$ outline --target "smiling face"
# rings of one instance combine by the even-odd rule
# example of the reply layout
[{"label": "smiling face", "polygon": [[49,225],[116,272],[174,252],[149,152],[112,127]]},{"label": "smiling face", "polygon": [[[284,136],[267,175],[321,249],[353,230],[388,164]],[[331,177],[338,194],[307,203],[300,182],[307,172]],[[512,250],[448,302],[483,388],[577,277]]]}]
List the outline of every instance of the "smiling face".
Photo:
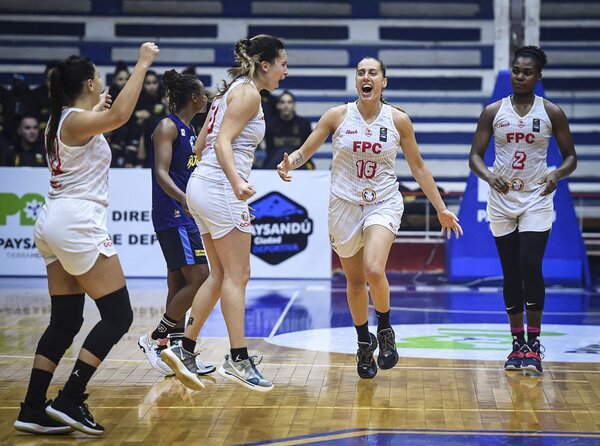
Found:
[{"label": "smiling face", "polygon": [[356,87],[358,94],[360,100],[375,100],[379,101],[382,95],[382,91],[387,85],[387,79],[384,75],[381,64],[378,60],[370,58],[364,58],[358,63],[356,71]]},{"label": "smiling face", "polygon": [[378,60],[366,57],[357,64],[356,69],[356,89],[359,99],[366,101],[374,99],[380,101],[383,90],[387,85],[387,79],[384,75],[381,64]]},{"label": "smiling face", "polygon": [[511,73],[511,83],[514,93],[519,94],[527,94],[533,92],[536,84],[541,78],[541,73],[533,58],[532,57],[520,56],[514,60]]}]

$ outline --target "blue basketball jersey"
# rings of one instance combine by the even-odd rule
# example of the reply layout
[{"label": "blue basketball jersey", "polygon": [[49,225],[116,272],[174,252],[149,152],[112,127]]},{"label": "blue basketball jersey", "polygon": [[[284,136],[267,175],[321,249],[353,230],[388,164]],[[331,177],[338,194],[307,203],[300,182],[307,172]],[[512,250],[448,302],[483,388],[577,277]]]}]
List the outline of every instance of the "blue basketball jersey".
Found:
[{"label": "blue basketball jersey", "polygon": [[[196,138],[194,129],[187,126],[174,114],[169,114],[166,119],[170,119],[177,125],[177,137],[172,146],[172,156],[169,171],[169,175],[178,187],[185,193],[189,178],[197,163],[197,158],[193,151]],[[152,190],[152,218],[155,232],[181,226],[195,225],[194,219],[186,214],[181,204],[166,193],[157,182],[155,168],[154,142],[152,139],[151,150]]]}]

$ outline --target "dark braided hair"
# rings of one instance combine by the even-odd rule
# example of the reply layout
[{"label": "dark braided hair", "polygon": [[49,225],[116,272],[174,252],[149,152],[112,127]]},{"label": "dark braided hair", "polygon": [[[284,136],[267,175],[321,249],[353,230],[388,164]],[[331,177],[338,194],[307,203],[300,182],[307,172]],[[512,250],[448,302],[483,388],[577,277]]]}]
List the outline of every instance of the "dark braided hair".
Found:
[{"label": "dark braided hair", "polygon": [[46,137],[46,150],[50,160],[56,159],[56,152],[55,141],[63,106],[73,102],[82,93],[84,81],[95,78],[95,66],[91,60],[84,56],[69,56],[65,61],[59,63],[51,73],[50,78],[50,115]]},{"label": "dark braided hair", "polygon": [[[236,66],[227,70],[233,81],[242,76],[253,78],[257,71],[259,64],[264,61],[273,62],[279,57],[280,51],[285,49],[284,44],[279,38],[264,34],[260,34],[252,38],[245,38],[238,41],[234,46],[234,54]],[[217,94],[222,95],[226,92],[231,84],[223,81],[223,85],[219,86]]]},{"label": "dark braided hair", "polygon": [[529,46],[524,46],[516,50],[514,56],[512,63],[514,64],[517,58],[524,57],[531,58],[534,62],[540,73],[547,63],[547,57],[544,51],[540,47],[531,45]]},{"label": "dark braided hair", "polygon": [[181,74],[174,70],[169,70],[164,73],[163,77],[163,81],[167,88],[168,100],[169,101],[168,105],[170,113],[175,113],[183,108],[191,101],[194,94],[202,95],[204,91],[204,87],[195,75],[189,74]]}]

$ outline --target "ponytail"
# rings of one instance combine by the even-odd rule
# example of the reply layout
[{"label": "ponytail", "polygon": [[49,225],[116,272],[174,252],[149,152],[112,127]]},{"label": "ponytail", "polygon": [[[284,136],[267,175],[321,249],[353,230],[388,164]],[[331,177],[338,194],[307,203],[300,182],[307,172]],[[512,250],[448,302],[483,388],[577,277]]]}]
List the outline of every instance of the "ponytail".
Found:
[{"label": "ponytail", "polygon": [[61,62],[58,67],[52,70],[50,77],[50,117],[48,123],[45,140],[46,144],[46,151],[50,160],[54,160],[56,157],[56,148],[55,144],[62,108],[64,105],[64,98],[61,83],[61,73],[64,69],[64,63]]},{"label": "ponytail", "polygon": [[95,67],[91,60],[84,56],[77,56],[73,55],[68,57],[64,62],[60,62],[52,71],[50,77],[50,116],[45,139],[47,152],[49,161],[56,159],[56,148],[55,144],[63,106],[74,101],[81,94],[83,87],[83,82],[87,79],[93,79],[95,74]]},{"label": "ponytail", "polygon": [[168,108],[171,113],[175,113],[183,108],[192,100],[192,96],[197,92],[201,97],[204,92],[204,86],[197,76],[192,74],[181,74],[174,70],[167,70],[163,76],[163,81],[167,89],[168,99]]},{"label": "ponytail", "polygon": [[285,45],[279,38],[268,35],[262,34],[251,38],[245,38],[238,41],[234,47],[234,55],[236,66],[232,68],[228,69],[228,75],[232,78],[232,82],[228,83],[224,81],[218,88],[217,95],[222,95],[228,90],[231,83],[240,77],[245,76],[251,79],[256,77],[260,63],[264,61],[272,63],[278,58],[281,50],[285,50]]}]

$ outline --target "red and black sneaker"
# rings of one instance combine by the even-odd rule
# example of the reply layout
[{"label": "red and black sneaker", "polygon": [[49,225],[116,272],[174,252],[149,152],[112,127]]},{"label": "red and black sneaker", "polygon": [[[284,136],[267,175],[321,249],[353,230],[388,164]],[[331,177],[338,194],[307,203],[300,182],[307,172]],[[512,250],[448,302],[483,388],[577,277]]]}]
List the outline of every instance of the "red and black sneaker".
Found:
[{"label": "red and black sneaker", "polygon": [[529,352],[529,348],[527,344],[524,340],[522,341],[514,337],[513,342],[513,348],[512,352],[508,355],[507,360],[504,365],[505,371],[518,371],[522,370],[522,362],[526,352]]},{"label": "red and black sneaker", "polygon": [[528,342],[529,351],[525,353],[525,355],[522,361],[522,370],[529,371],[538,374],[542,374],[543,370],[541,362],[544,356],[543,353],[544,350],[542,345],[541,345],[538,337],[533,341]]}]

